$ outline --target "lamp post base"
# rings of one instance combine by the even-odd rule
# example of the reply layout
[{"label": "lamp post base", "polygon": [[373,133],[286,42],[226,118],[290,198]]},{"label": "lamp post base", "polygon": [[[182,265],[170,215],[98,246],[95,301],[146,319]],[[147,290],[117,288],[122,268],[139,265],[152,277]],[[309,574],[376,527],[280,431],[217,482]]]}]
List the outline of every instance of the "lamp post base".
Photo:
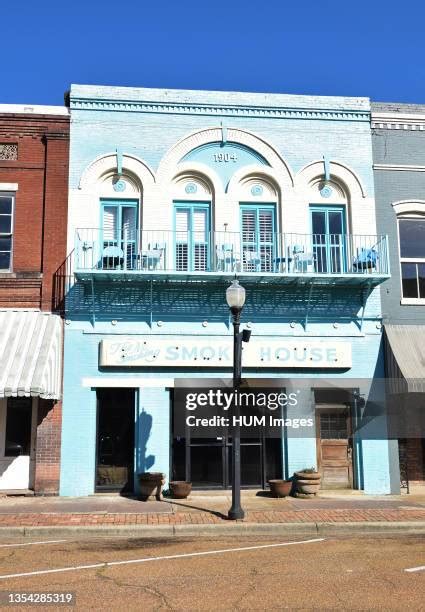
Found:
[{"label": "lamp post base", "polygon": [[233,520],[240,520],[244,518],[245,514],[242,508],[231,508],[228,512],[228,519]]}]

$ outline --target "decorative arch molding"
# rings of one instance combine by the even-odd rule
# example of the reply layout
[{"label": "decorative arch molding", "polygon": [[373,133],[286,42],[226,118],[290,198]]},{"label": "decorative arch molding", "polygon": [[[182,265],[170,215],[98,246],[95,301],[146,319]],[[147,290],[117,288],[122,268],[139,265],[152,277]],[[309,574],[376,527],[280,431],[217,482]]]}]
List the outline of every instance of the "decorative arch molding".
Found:
[{"label": "decorative arch molding", "polygon": [[250,165],[240,169],[234,174],[229,182],[227,189],[227,193],[231,196],[235,195],[237,197],[242,190],[245,183],[251,180],[256,180],[261,183],[263,181],[267,184],[269,184],[276,193],[277,197],[281,198],[281,191],[282,177],[280,173],[273,168],[260,165]]},{"label": "decorative arch molding", "polygon": [[[367,198],[367,193],[365,188],[357,173],[341,162],[333,160],[330,163],[330,179],[334,182],[341,183],[348,196],[352,199]],[[308,189],[311,183],[317,179],[324,177],[324,173],[323,160],[316,160],[308,164],[298,171],[295,177],[295,184],[303,189]]]},{"label": "decorative arch molding", "polygon": [[421,200],[403,200],[395,202],[392,205],[396,215],[400,216],[408,214],[421,215],[419,216],[425,215],[425,200]]},{"label": "decorative arch molding", "polygon": [[170,182],[173,186],[180,177],[187,176],[191,176],[207,183],[210,189],[212,195],[223,194],[223,187],[221,179],[215,171],[205,164],[197,162],[182,162],[174,169],[174,173],[170,178]]},{"label": "decorative arch molding", "polygon": [[[177,165],[184,156],[194,149],[203,145],[214,142],[220,142],[222,139],[222,127],[215,127],[194,132],[180,139],[164,156],[159,165],[157,173],[157,178],[158,182],[164,183],[170,180],[175,174]],[[273,146],[264,139],[250,132],[234,128],[227,128],[227,142],[234,142],[249,147],[264,157],[271,167],[277,171],[281,177],[282,183],[281,187],[293,187],[294,183],[293,173],[287,164]]]},{"label": "decorative arch molding", "polygon": [[[106,174],[116,169],[116,153],[109,153],[98,157],[83,171],[79,185],[79,189],[89,191],[96,188],[101,178]],[[155,174],[148,165],[139,158],[125,153],[122,157],[122,163],[123,173],[128,172],[139,182],[141,188],[145,190],[155,184]]]}]

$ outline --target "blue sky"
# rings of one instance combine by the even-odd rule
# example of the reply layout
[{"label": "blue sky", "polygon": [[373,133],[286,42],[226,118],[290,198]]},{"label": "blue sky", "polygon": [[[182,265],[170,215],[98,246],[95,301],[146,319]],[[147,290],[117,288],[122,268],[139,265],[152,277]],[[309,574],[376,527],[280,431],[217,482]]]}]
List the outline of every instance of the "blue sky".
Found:
[{"label": "blue sky", "polygon": [[351,2],[330,0],[288,2],[284,0],[156,0],[71,0],[67,2],[48,0],[3,0],[0,12],[2,48],[0,64],[0,103],[62,104],[64,91],[73,83],[177,88],[253,91],[329,95],[369,96],[376,101],[425,102],[424,22],[425,8],[420,2],[364,1]]}]

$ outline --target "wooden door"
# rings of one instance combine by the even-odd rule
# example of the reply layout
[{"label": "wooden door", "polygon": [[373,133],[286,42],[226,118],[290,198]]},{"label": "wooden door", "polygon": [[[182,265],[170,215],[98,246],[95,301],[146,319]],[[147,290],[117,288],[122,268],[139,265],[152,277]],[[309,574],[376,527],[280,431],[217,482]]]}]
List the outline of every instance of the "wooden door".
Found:
[{"label": "wooden door", "polygon": [[322,489],[334,489],[353,488],[352,473],[351,417],[349,406],[325,406],[317,408],[317,441],[318,467],[322,477]]}]

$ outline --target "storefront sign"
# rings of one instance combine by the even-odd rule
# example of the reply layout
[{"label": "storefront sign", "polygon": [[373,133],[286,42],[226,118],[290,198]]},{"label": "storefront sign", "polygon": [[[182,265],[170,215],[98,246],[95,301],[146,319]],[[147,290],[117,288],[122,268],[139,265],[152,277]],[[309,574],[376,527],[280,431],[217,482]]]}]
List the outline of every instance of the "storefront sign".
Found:
[{"label": "storefront sign", "polygon": [[[205,367],[212,368],[231,367],[233,362],[233,338],[207,337],[187,337],[169,338],[150,336],[133,336],[105,339],[100,342],[99,367],[144,367],[148,366],[161,367]],[[250,342],[243,345],[243,367],[248,368],[345,368],[350,368],[352,364],[351,347],[349,342],[309,340],[304,341],[285,339],[261,338],[251,338]]]}]

